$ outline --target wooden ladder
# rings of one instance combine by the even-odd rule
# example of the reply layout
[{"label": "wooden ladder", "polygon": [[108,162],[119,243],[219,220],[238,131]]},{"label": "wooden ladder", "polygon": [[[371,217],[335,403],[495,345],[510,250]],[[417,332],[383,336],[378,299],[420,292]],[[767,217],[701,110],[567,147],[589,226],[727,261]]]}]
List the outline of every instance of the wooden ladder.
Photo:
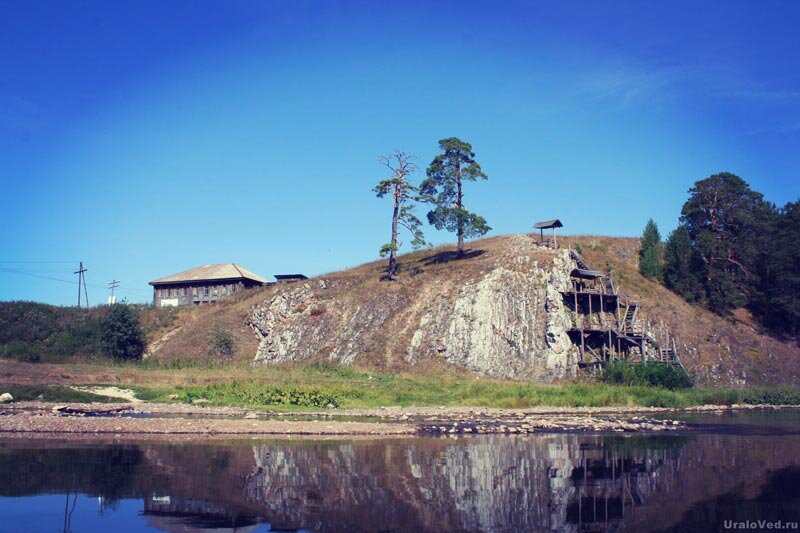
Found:
[{"label": "wooden ladder", "polygon": [[636,318],[638,311],[638,303],[629,303],[626,308],[626,312],[623,318],[623,331],[627,334],[634,334],[634,322]]}]

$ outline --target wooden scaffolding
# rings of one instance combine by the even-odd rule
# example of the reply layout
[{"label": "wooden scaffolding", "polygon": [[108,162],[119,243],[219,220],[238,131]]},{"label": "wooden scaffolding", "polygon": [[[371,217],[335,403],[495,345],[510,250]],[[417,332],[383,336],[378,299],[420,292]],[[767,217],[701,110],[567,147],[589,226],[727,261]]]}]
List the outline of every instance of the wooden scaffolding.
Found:
[{"label": "wooden scaffolding", "polygon": [[641,304],[635,299],[620,296],[609,272],[605,273],[592,269],[583,257],[576,250],[570,250],[570,256],[576,266],[571,273],[571,287],[562,293],[565,305],[572,311],[573,323],[568,333],[572,341],[580,350],[580,366],[586,368],[599,368],[609,361],[620,359],[638,363],[659,362],[682,366],[678,355],[676,339],[662,322],[655,326],[640,313]]}]

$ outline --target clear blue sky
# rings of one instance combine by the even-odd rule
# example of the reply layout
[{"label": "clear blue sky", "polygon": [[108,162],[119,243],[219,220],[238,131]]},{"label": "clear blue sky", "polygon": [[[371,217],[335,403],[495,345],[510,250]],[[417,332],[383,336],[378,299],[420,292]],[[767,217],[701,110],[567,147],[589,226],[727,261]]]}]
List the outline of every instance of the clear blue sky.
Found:
[{"label": "clear blue sky", "polygon": [[[693,2],[483,2],[139,1],[133,2],[0,0],[0,160],[2,236],[0,251],[0,300],[23,299],[70,305],[76,300],[76,285],[7,271],[74,281],[78,260],[86,262],[90,302],[105,301],[109,280],[121,280],[120,295],[132,301],[150,300],[150,280],[205,263],[236,262],[264,275],[292,272],[319,274],[372,260],[388,237],[390,206],[370,191],[386,174],[377,157],[396,148],[417,154],[421,178],[442,137],[457,136],[471,143],[490,181],[467,186],[467,206],[486,217],[495,234],[527,232],[536,220],[560,217],[567,232],[635,236],[651,215],[665,234],[674,227],[691,184],[717,171],[735,172],[779,206],[800,197],[800,1]],[[426,235],[436,243],[454,240],[429,228]]]}]

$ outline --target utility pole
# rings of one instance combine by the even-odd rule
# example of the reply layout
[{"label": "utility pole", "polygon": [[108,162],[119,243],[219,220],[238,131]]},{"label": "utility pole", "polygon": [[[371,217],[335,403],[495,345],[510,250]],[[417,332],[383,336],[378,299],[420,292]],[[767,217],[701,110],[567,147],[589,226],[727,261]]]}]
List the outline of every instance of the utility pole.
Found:
[{"label": "utility pole", "polygon": [[111,295],[109,299],[109,304],[113,304],[116,303],[115,300],[114,291],[120,284],[120,282],[116,280],[111,280],[113,281],[108,284],[111,291]]},{"label": "utility pole", "polygon": [[85,298],[87,309],[89,306],[88,297],[86,283],[84,274],[87,270],[81,261],[80,263],[79,270],[73,273],[78,275],[78,307],[81,308],[81,285],[83,286],[83,290]]}]

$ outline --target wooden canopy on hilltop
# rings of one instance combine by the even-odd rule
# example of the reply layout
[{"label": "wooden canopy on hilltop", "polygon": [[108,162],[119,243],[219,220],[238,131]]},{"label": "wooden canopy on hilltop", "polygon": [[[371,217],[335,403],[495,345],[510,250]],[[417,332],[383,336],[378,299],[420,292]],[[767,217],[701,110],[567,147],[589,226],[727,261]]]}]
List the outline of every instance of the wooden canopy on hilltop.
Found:
[{"label": "wooden canopy on hilltop", "polygon": [[558,248],[557,240],[556,235],[556,228],[560,228],[564,226],[558,218],[550,220],[534,223],[534,229],[540,229],[540,244],[547,244],[543,236],[543,229],[552,229],[552,242],[549,244],[554,248]]}]

